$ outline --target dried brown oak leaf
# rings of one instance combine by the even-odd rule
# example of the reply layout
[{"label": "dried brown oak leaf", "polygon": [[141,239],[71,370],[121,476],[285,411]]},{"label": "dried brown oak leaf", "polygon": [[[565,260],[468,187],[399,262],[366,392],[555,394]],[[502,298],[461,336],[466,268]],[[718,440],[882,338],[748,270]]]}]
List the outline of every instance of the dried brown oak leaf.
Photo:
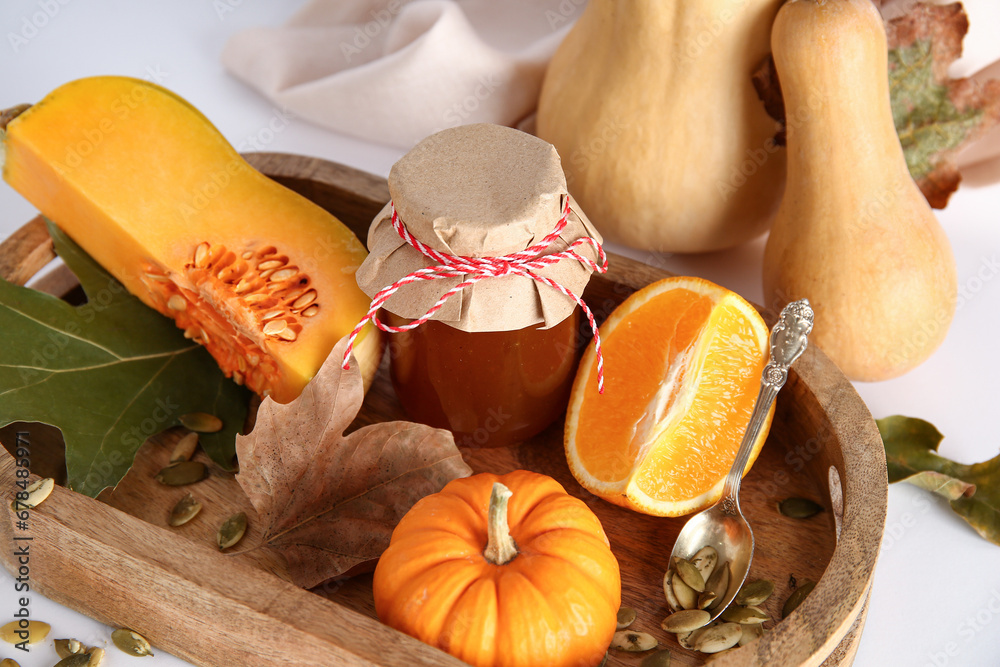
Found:
[{"label": "dried brown oak leaf", "polygon": [[[961,55],[963,39],[968,29],[968,19],[960,3],[945,5],[915,3],[900,15],[887,22],[888,60],[891,105],[894,122],[909,170],[931,206],[943,209],[962,178],[953,159],[961,150],[981,137],[1000,121],[1000,80],[950,79],[947,72],[950,65]],[[784,124],[784,113],[779,83],[772,61],[769,57],[753,76],[754,85],[769,114]],[[783,145],[784,127],[775,139]]]},{"label": "dried brown oak leaf", "polygon": [[284,406],[266,398],[259,408],[253,432],[236,439],[241,472],[236,477],[257,512],[264,529],[263,543],[284,555],[294,583],[309,589],[359,566],[377,560],[388,545],[395,525],[418,499],[440,490],[450,480],[472,474],[448,431],[402,421],[373,424],[344,435],[360,409],[364,396],[357,362],[345,371],[340,368],[345,342],[341,341],[299,398]]}]

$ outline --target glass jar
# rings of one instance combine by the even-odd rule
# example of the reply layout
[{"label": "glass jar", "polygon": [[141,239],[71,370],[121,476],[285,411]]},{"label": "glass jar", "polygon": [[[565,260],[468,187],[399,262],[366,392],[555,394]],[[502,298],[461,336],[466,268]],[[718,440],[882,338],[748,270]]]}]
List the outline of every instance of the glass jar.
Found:
[{"label": "glass jar", "polygon": [[600,236],[568,192],[558,153],[550,144],[514,129],[486,124],[472,124],[439,132],[419,143],[393,166],[387,179],[391,200],[373,220],[368,237],[369,256],[355,274],[360,286],[373,300],[369,316],[393,331],[388,338],[393,384],[410,419],[453,431],[459,446],[498,447],[523,441],[541,432],[564,412],[575,375],[583,316],[593,329],[586,305],[579,300],[594,270],[605,270]]},{"label": "glass jar", "polygon": [[[436,427],[451,430],[458,445],[469,447],[499,447],[518,443],[537,435],[559,417],[566,407],[578,360],[580,311],[578,307],[563,321],[548,329],[533,326],[511,331],[460,331],[443,322],[430,321],[412,330],[391,334],[389,342],[392,382],[402,406],[411,419]],[[383,311],[383,320],[395,327],[410,321]]]}]

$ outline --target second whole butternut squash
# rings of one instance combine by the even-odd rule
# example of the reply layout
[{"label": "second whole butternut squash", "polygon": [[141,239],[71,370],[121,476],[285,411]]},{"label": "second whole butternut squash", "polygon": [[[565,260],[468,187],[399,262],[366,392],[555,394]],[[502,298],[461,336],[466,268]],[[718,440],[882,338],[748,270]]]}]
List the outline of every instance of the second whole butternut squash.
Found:
[{"label": "second whole butternut squash", "polygon": [[944,339],[956,307],[956,266],[947,237],[909,173],[893,123],[888,87],[886,38],[882,17],[869,0],[790,0],[777,15],[772,34],[772,47],[786,107],[791,119],[787,126],[788,182],[766,249],[763,275],[766,304],[776,309],[793,300],[809,297],[815,311],[814,339],[851,380],[876,381],[899,376],[924,361]]}]

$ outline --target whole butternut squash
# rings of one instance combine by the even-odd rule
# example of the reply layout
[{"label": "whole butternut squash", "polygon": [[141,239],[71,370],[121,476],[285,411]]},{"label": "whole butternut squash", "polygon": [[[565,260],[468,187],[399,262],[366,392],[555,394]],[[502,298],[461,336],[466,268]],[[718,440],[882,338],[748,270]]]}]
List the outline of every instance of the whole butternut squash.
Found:
[{"label": "whole butternut squash", "polygon": [[908,171],[892,119],[888,86],[886,39],[882,18],[869,0],[793,0],[782,7],[773,27],[772,47],[788,116],[788,181],[765,251],[764,286],[767,305],[777,308],[790,301],[808,296],[815,309],[815,341],[852,380],[876,381],[899,376],[924,361],[943,340],[954,313],[957,287],[955,263],[947,238]]},{"label": "whole butternut squash", "polygon": [[542,88],[537,115],[537,135],[555,145],[561,155],[570,190],[607,239],[643,249],[677,252],[703,252],[735,246],[764,232],[777,206],[784,180],[785,156],[773,140],[776,128],[753,89],[751,75],[768,54],[770,27],[781,0],[698,0],[691,2],[664,2],[660,0],[592,0],[551,60]]}]

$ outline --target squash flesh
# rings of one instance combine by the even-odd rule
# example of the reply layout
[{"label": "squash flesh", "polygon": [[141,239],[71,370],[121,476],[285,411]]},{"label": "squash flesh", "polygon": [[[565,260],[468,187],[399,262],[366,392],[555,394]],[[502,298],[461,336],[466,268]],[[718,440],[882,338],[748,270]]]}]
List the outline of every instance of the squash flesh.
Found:
[{"label": "squash flesh", "polygon": [[[148,82],[120,77],[96,77],[67,83],[9,123],[4,135],[4,179],[58,225],[143,302],[177,321],[189,336],[205,344],[223,370],[258,393],[285,402],[294,399],[318,369],[338,339],[350,331],[367,310],[368,300],[355,283],[354,272],[367,254],[359,240],[330,213],[251,168],[202,114],[175,95]],[[296,268],[285,281],[274,279],[255,267],[263,262],[287,259],[281,268]],[[219,256],[214,264],[198,267],[194,255],[202,243]],[[316,290],[309,317],[290,307],[308,291]],[[285,337],[264,333],[268,321],[287,322]],[[246,301],[256,293],[256,304]]]}]

